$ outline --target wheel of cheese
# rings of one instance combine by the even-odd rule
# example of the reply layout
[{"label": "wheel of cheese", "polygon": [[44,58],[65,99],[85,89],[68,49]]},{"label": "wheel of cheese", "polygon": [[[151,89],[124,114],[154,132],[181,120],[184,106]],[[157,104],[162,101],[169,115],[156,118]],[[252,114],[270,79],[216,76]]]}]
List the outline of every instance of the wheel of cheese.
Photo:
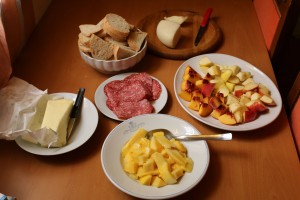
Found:
[{"label": "wheel of cheese", "polygon": [[175,48],[181,36],[180,28],[180,24],[177,23],[172,21],[166,20],[161,20],[158,24],[157,26],[156,33],[159,40],[166,46],[170,48]]}]

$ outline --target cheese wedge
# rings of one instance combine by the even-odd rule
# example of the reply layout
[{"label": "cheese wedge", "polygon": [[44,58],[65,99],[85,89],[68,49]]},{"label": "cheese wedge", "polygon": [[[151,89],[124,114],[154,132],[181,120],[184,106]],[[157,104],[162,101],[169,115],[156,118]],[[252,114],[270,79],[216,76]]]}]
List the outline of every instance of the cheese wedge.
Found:
[{"label": "cheese wedge", "polygon": [[55,100],[48,100],[47,104],[44,117],[42,123],[41,128],[45,127],[54,131],[58,134],[58,138],[57,142],[53,145],[51,146],[56,147],[61,147],[66,145],[67,141],[67,133],[68,123],[70,118],[70,114],[73,107],[73,100],[65,99],[59,99]]},{"label": "cheese wedge", "polygon": [[170,48],[175,48],[181,36],[180,26],[181,25],[177,23],[172,21],[166,20],[161,20],[158,24],[157,26],[156,33],[159,40],[166,46]]},{"label": "cheese wedge", "polygon": [[169,17],[164,17],[164,19],[170,21],[180,24],[180,25],[186,21],[188,17],[186,16],[171,16]]}]

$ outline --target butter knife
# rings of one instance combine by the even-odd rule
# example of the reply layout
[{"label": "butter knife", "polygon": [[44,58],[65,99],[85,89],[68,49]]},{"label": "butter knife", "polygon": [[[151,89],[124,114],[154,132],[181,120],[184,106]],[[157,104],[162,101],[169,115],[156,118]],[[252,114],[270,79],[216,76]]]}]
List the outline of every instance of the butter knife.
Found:
[{"label": "butter knife", "polygon": [[80,117],[81,110],[81,106],[83,101],[85,90],[85,88],[80,88],[77,95],[75,102],[70,114],[70,118],[69,122],[68,127],[67,139],[69,139],[71,135],[72,131],[73,128],[76,120],[77,119]]},{"label": "butter knife", "polygon": [[211,14],[212,12],[212,8],[208,8],[205,13],[202,21],[200,24],[200,27],[198,31],[197,35],[195,39],[194,44],[196,46],[198,45],[200,40],[204,34],[207,27],[208,22]]}]

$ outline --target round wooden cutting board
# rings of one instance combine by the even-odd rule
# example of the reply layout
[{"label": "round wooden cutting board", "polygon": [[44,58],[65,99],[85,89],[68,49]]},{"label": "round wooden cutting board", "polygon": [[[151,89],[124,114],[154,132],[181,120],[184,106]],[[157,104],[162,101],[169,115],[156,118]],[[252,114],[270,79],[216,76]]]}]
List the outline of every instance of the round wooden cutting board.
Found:
[{"label": "round wooden cutting board", "polygon": [[[171,59],[176,59],[181,60],[187,59],[194,56],[212,51],[217,47],[222,38],[222,34],[220,29],[215,22],[211,18],[205,32],[205,33],[196,47],[194,45],[194,41],[196,37],[200,24],[202,20],[202,16],[199,13],[188,11],[168,10],[164,10],[145,17],[136,26],[143,31],[148,33],[147,41],[148,43],[148,49],[155,54],[159,56]],[[158,38],[156,34],[156,28],[160,20],[164,19],[164,17],[169,17],[172,16],[188,16],[187,20],[181,25],[181,30],[182,36],[179,41],[177,45],[174,49],[166,47]]]}]

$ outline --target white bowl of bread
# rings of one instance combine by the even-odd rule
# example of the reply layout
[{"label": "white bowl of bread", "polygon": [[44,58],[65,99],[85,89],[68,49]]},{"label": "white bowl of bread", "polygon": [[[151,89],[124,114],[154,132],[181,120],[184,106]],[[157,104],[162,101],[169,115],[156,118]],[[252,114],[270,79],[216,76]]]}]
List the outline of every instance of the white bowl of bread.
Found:
[{"label": "white bowl of bread", "polygon": [[82,59],[89,65],[101,73],[110,74],[114,74],[126,71],[135,66],[145,56],[147,48],[147,33],[141,31],[133,25],[129,24],[125,19],[118,15],[113,13],[109,13],[97,24],[83,24],[79,26],[80,31],[78,41],[78,46]]}]

